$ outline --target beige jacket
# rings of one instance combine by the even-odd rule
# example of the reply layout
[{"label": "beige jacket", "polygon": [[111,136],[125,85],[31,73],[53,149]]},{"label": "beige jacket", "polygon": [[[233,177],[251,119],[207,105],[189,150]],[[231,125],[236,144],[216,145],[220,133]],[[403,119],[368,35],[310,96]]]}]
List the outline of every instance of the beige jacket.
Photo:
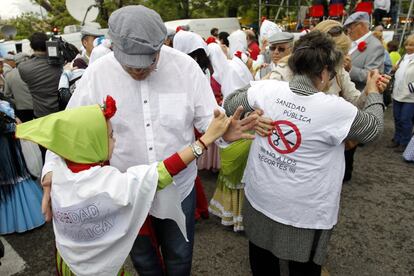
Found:
[{"label": "beige jacket", "polygon": [[[357,107],[362,108],[365,102],[366,98],[366,94],[361,92],[355,88],[355,84],[351,80],[349,74],[345,69],[341,68],[338,73],[335,79],[332,80],[330,87],[327,94],[330,94],[340,96]],[[268,78],[273,79],[285,81],[290,81],[293,76],[292,72],[286,63],[279,63],[276,68],[270,74]]]}]

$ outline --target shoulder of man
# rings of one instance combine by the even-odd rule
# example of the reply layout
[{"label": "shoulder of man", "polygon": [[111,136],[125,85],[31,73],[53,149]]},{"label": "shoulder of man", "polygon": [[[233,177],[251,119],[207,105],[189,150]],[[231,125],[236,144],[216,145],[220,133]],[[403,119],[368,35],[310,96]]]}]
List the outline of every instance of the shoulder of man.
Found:
[{"label": "shoulder of man", "polygon": [[367,44],[367,48],[369,49],[373,49],[377,50],[379,49],[383,50],[385,49],[384,47],[379,40],[372,35],[370,35],[366,40]]}]

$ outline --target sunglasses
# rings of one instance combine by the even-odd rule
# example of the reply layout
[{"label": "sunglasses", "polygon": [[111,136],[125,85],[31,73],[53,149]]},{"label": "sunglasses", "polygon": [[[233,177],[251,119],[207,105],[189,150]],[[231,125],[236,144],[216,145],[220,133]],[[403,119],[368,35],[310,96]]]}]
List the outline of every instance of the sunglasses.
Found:
[{"label": "sunglasses", "polygon": [[336,26],[332,28],[327,32],[330,36],[335,37],[339,36],[343,33],[345,33],[344,27],[343,29],[341,26]]},{"label": "sunglasses", "polygon": [[269,46],[269,50],[273,52],[273,50],[274,52],[277,48],[278,52],[282,53],[286,51],[287,47],[277,46]]}]

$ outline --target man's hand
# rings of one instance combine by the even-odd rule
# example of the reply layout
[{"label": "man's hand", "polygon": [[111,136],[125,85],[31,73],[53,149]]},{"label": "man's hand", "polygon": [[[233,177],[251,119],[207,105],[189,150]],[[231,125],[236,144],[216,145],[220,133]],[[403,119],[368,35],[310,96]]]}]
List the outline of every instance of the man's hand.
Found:
[{"label": "man's hand", "polygon": [[273,128],[272,121],[272,119],[267,117],[263,117],[264,112],[261,109],[257,109],[251,113],[250,112],[250,116],[256,114],[259,116],[257,120],[257,125],[255,126],[255,130],[257,134],[263,137],[267,137],[271,132]]},{"label": "man's hand", "polygon": [[254,139],[254,135],[249,133],[244,133],[247,131],[253,130],[258,123],[258,115],[256,114],[251,115],[241,120],[240,119],[241,115],[243,111],[243,107],[239,106],[233,116],[229,127],[225,134],[221,137],[227,142],[232,142],[241,139]]},{"label": "man's hand", "polygon": [[51,200],[50,194],[51,192],[52,178],[53,174],[54,173],[50,172],[43,177],[42,182],[43,191],[42,206],[42,213],[44,216],[46,222],[47,222],[51,221],[52,217]]}]

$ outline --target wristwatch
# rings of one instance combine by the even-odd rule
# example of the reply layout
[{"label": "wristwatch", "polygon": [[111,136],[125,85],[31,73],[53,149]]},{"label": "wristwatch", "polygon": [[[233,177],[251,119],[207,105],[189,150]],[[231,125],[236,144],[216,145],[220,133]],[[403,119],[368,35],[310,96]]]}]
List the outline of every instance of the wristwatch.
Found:
[{"label": "wristwatch", "polygon": [[201,146],[200,146],[196,143],[194,141],[194,143],[190,145],[190,147],[195,157],[198,158],[203,154],[203,150]]}]

